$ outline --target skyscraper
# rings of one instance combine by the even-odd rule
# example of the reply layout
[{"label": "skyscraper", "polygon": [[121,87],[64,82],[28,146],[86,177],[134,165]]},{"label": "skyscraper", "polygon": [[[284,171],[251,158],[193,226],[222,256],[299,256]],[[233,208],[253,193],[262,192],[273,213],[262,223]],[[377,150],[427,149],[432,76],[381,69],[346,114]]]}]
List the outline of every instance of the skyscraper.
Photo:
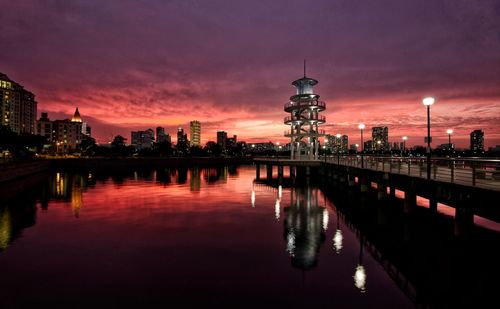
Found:
[{"label": "skyscraper", "polygon": [[201,142],[201,124],[199,121],[195,120],[190,122],[190,134],[191,146],[200,146]]},{"label": "skyscraper", "polygon": [[340,152],[343,153],[347,153],[348,151],[348,136],[346,135],[342,135],[340,139]]},{"label": "skyscraper", "polygon": [[217,144],[221,146],[222,149],[226,149],[227,141],[227,132],[223,131],[217,131]]},{"label": "skyscraper", "polygon": [[170,135],[165,133],[165,131],[163,127],[158,126],[156,129],[156,142],[159,143],[167,142],[171,142]]},{"label": "skyscraper", "polygon": [[153,144],[154,138],[154,132],[152,129],[148,129],[144,131],[132,131],[131,134],[131,145],[138,149],[142,149],[151,148]]},{"label": "skyscraper", "polygon": [[48,114],[44,112],[41,114],[41,118],[37,122],[36,129],[38,135],[45,136],[48,142],[55,148],[57,153],[66,153],[69,151],[75,150],[79,148],[82,142],[82,121],[77,108],[71,119],[58,120],[52,121],[48,118]]},{"label": "skyscraper", "polygon": [[373,127],[372,130],[372,138],[373,142],[372,143],[374,150],[379,151],[388,151],[389,149],[388,136],[388,127]]},{"label": "skyscraper", "polygon": [[181,145],[182,144],[187,145],[188,140],[187,139],[187,134],[185,134],[183,128],[179,127],[178,129],[177,136],[177,145]]},{"label": "skyscraper", "polygon": [[484,150],[484,132],[481,130],[475,130],[470,133],[470,150],[474,152],[483,152]]},{"label": "skyscraper", "polygon": [[10,128],[13,132],[20,133],[25,133],[36,134],[36,129],[37,104],[34,94],[26,90],[19,84],[11,80],[7,75],[0,73],[0,124]]}]

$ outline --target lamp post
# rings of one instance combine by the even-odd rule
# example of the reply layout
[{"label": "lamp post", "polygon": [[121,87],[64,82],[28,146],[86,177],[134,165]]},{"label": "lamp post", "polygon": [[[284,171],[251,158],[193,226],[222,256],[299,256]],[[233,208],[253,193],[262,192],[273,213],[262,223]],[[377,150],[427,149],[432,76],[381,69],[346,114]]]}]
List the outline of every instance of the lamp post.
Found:
[{"label": "lamp post", "polygon": [[358,126],[359,130],[360,128],[361,138],[361,144],[360,142],[361,148],[361,168],[364,168],[363,155],[364,150],[363,135],[363,131],[365,128],[365,124],[361,123]]},{"label": "lamp post", "polygon": [[403,136],[402,138],[403,142],[403,145],[402,154],[406,152],[406,144],[407,136]]},{"label": "lamp post", "polygon": [[449,141],[448,145],[449,143],[450,150],[451,148],[451,134],[453,134],[453,129],[447,129],[446,133],[448,134]]},{"label": "lamp post", "polygon": [[423,105],[427,107],[427,179],[430,180],[431,178],[431,169],[430,171],[431,163],[431,147],[430,122],[430,106],[434,104],[435,100],[433,97],[427,97],[422,100]]},{"label": "lamp post", "polygon": [[336,134],[337,157],[338,160],[337,164],[340,165],[340,150],[341,142],[340,137],[341,139],[341,134],[337,133],[339,134]]}]

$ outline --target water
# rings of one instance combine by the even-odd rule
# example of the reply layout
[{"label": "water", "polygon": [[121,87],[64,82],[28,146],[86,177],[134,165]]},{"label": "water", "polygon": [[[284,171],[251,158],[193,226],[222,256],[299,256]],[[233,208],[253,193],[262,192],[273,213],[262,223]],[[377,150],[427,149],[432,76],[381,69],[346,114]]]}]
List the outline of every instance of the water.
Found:
[{"label": "water", "polygon": [[[314,185],[302,184],[292,189],[286,184],[254,182],[255,171],[251,166],[244,167],[159,169],[151,171],[126,171],[109,173],[92,171],[71,172],[55,171],[37,187],[13,200],[1,202],[0,211],[0,308],[51,307],[77,308],[102,307],[202,307],[213,306],[237,308],[276,307],[303,308],[323,305],[340,308],[413,308],[417,306],[437,306],[464,301],[476,304],[488,299],[498,287],[495,279],[498,274],[498,254],[491,252],[492,243],[498,245],[498,233],[481,229],[465,239],[453,236],[453,218],[442,216],[429,221],[424,207],[410,219],[401,218],[397,204],[383,205],[367,197],[361,200],[355,195],[343,195],[330,189],[328,198]],[[483,267],[473,258],[488,251]]]}]

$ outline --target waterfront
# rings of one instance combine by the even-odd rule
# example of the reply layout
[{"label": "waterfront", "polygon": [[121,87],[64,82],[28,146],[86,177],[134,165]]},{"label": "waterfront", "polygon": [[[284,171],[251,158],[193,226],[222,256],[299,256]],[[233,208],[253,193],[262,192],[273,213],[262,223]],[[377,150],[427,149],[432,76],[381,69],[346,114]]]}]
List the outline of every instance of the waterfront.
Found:
[{"label": "waterfront", "polygon": [[478,304],[494,298],[494,292],[498,287],[498,254],[490,249],[498,244],[499,233],[476,226],[465,236],[455,237],[452,217],[432,214],[424,207],[418,207],[410,219],[404,216],[399,201],[379,201],[371,195],[358,196],[328,184],[328,198],[313,184],[298,184],[293,188],[276,183],[254,182],[255,170],[252,166],[208,168],[189,167],[114,171],[110,173],[87,170],[76,172],[52,171],[42,183],[30,192],[2,203],[0,210],[0,308],[30,307],[39,304],[56,307],[107,307],[150,306],[157,304],[185,307],[216,305],[223,307],[255,307],[269,305],[280,307],[307,307],[321,305],[340,307],[411,308],[418,305],[436,307],[459,303]]}]

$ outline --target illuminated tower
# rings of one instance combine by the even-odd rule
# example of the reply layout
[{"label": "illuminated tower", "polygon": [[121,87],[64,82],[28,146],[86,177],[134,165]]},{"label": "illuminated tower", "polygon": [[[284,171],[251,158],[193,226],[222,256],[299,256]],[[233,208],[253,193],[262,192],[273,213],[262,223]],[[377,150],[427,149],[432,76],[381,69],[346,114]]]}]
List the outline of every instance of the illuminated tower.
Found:
[{"label": "illuminated tower", "polygon": [[285,132],[285,136],[291,138],[291,142],[290,146],[291,152],[291,159],[299,160],[303,158],[313,160],[318,159],[319,141],[319,137],[324,136],[324,131],[317,128],[326,121],[324,116],[318,114],[326,109],[324,101],[319,101],[319,95],[315,94],[313,88],[319,81],[306,77],[305,60],[304,62],[304,77],[300,79],[293,81],[292,85],[296,87],[296,95],[290,96],[290,102],[286,103],[283,110],[291,115],[284,118],[284,123],[290,126],[290,131]]}]

